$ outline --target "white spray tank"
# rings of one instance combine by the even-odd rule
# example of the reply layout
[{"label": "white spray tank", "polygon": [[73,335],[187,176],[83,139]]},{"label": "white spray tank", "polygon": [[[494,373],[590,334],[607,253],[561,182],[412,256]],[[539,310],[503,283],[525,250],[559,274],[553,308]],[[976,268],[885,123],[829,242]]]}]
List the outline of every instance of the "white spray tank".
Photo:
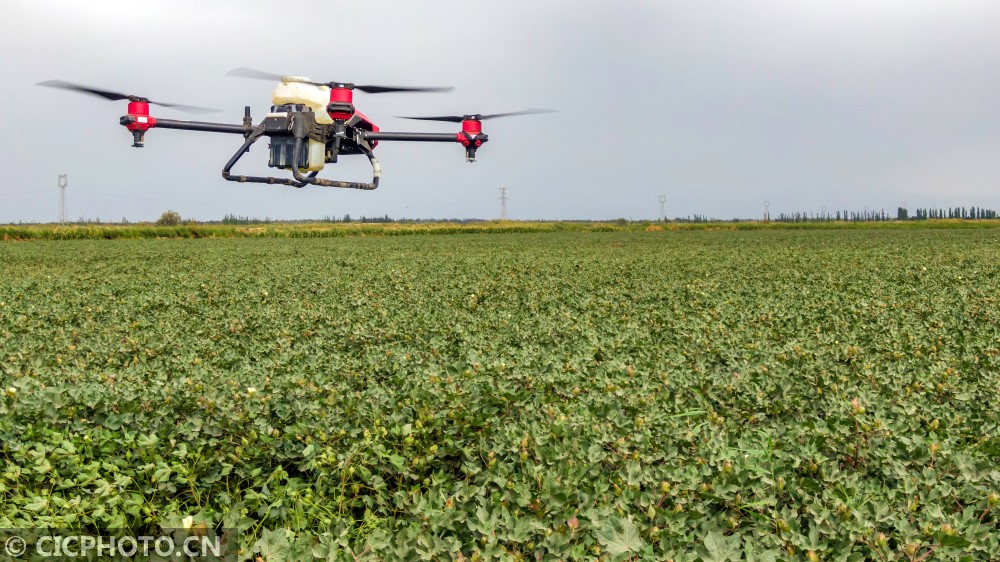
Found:
[{"label": "white spray tank", "polygon": [[[330,102],[330,87],[323,85],[308,84],[309,78],[287,76],[282,78],[282,82],[274,89],[271,102],[275,105],[305,105],[313,111],[316,122],[322,124],[332,124],[333,121],[325,109]],[[314,171],[322,170],[325,164],[325,144],[313,139],[307,139],[308,167],[303,170]]]}]

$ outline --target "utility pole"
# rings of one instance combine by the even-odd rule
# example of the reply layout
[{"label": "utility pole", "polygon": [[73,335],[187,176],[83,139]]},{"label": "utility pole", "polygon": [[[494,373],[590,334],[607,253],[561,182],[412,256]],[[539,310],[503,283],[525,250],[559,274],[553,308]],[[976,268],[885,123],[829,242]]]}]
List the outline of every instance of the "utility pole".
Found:
[{"label": "utility pole", "polygon": [[58,177],[58,185],[60,189],[60,199],[59,222],[63,224],[67,222],[66,199],[66,188],[68,185],[68,180],[67,175],[61,173]]},{"label": "utility pole", "polygon": [[660,209],[660,218],[661,222],[665,222],[665,209],[666,195],[659,195]]},{"label": "utility pole", "polygon": [[508,220],[507,211],[507,204],[508,198],[506,194],[507,188],[503,187],[499,189],[501,194],[499,198],[501,202],[501,213],[500,220],[504,221]]}]

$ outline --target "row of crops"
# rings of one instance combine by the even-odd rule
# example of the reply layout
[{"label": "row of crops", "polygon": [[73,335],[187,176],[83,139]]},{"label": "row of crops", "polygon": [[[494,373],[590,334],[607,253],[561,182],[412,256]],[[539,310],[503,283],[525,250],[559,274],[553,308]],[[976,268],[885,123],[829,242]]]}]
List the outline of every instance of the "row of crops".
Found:
[{"label": "row of crops", "polygon": [[910,230],[555,233],[312,239],[0,242],[0,528],[119,529],[137,533],[176,526],[236,530],[243,556],[268,560],[672,559],[676,561],[859,560],[1000,560],[1000,230]]},{"label": "row of crops", "polygon": [[0,241],[53,240],[75,240],[217,238],[326,238],[335,237],[476,234],[629,232],[673,230],[761,230],[930,229],[995,229],[1000,227],[1000,220],[983,220],[941,219],[914,221],[861,222],[851,221],[794,222],[742,220],[721,221],[685,220],[667,222],[633,221],[622,218],[611,222],[561,221],[479,221],[457,222],[428,221],[372,222],[302,222],[288,223],[276,222],[236,224],[204,223],[189,221],[174,225],[159,225],[151,223],[116,224],[112,223],[32,224],[0,225]]}]

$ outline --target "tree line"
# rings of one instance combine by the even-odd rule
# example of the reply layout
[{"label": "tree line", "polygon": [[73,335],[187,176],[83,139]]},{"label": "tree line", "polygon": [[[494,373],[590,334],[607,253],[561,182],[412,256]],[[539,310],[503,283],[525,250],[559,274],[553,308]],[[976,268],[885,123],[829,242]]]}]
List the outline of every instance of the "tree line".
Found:
[{"label": "tree line", "polygon": [[903,207],[898,207],[895,214],[887,213],[884,209],[859,211],[839,210],[832,213],[781,213],[774,217],[766,216],[764,220],[772,220],[778,222],[822,222],[837,221],[860,222],[899,221],[910,221],[936,219],[987,220],[997,219],[998,215],[996,210],[973,206],[971,207],[927,208],[917,208],[911,216],[909,210]]}]

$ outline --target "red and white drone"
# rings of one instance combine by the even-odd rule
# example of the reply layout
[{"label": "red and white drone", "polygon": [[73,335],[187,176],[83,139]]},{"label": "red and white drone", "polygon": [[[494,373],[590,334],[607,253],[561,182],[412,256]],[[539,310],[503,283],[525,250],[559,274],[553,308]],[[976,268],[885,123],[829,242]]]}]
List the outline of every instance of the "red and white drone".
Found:
[{"label": "red and white drone", "polygon": [[[409,92],[445,92],[453,88],[420,88],[353,84],[344,82],[316,82],[304,77],[277,75],[240,67],[227,74],[232,76],[279,81],[273,92],[271,110],[260,123],[254,125],[247,105],[242,125],[164,119],[150,116],[149,105],[154,104],[192,112],[215,111],[193,106],[155,102],[143,97],[88,87],[57,80],[43,82],[37,85],[62,88],[98,96],[110,100],[129,100],[127,115],[120,117],[120,123],[133,134],[133,147],[143,147],[145,132],[152,128],[173,129],[239,134],[246,140],[222,169],[222,177],[230,181],[288,185],[300,188],[309,185],[373,190],[379,186],[380,166],[372,151],[380,141],[454,142],[464,146],[467,161],[474,163],[476,152],[489,138],[482,131],[482,121],[498,117],[551,112],[538,109],[488,115],[470,114],[459,116],[403,117],[409,119],[461,123],[461,130],[457,133],[383,132],[367,117],[355,108],[353,101],[354,90],[370,93]],[[232,174],[231,169],[262,135],[270,139],[269,167],[292,171],[292,178],[263,177]],[[372,166],[374,179],[369,183],[328,180],[317,176],[327,163],[336,163],[339,155],[366,154]]]}]

